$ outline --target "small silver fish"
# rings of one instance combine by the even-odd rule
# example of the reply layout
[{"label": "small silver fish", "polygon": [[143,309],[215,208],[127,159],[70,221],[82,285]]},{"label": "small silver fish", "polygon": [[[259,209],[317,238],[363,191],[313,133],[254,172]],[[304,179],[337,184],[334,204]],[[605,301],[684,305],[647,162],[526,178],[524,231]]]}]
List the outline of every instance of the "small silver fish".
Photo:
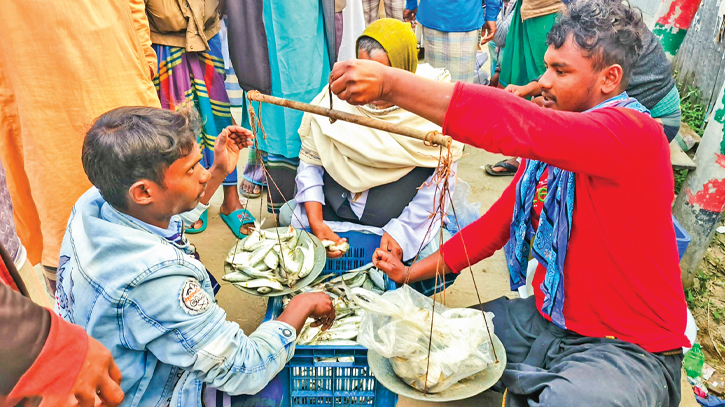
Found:
[{"label": "small silver fish", "polygon": [[225,281],[232,282],[243,282],[251,280],[253,278],[248,275],[244,273],[237,271],[230,273],[226,274],[221,278]]},{"label": "small silver fish", "polygon": [[383,272],[376,268],[371,268],[368,272],[371,280],[376,287],[381,290],[385,290],[385,281],[384,276],[385,274]]},{"label": "small silver fish", "polygon": [[345,253],[349,250],[350,246],[347,242],[344,242],[338,245],[333,241],[329,240],[322,240],[321,242],[328,252],[329,251],[339,251]]},{"label": "small silver fish", "polygon": [[280,259],[278,255],[274,250],[270,250],[264,258],[263,260],[266,265],[271,269],[273,270],[277,268],[280,262]]},{"label": "small silver fish", "polygon": [[271,273],[267,271],[261,271],[256,268],[248,266],[242,266],[237,269],[238,271],[251,277],[251,279],[262,278],[271,279],[275,279],[275,276]]},{"label": "small silver fish", "polygon": [[278,281],[264,278],[261,278],[253,280],[239,283],[233,283],[245,288],[256,289],[262,287],[268,287],[274,290],[278,291],[282,291],[284,288]]},{"label": "small silver fish", "polygon": [[297,343],[303,345],[308,344],[314,340],[320,332],[322,332],[320,327],[311,327],[310,325],[306,325],[300,334],[297,339]]}]

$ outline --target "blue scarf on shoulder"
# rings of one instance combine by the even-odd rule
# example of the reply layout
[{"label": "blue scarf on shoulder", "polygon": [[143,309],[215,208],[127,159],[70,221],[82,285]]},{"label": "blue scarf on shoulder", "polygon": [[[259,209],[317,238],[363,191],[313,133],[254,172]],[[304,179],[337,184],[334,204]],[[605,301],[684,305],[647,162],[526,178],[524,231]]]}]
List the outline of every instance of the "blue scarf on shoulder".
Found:
[{"label": "blue scarf on shoulder", "polygon": [[[563,311],[565,297],[564,292],[564,267],[572,224],[572,219],[575,197],[575,174],[535,160],[527,160],[525,170],[516,187],[516,199],[510,231],[510,238],[504,247],[510,278],[511,289],[515,290],[526,284],[526,275],[529,253],[542,265],[546,268],[546,275],[540,287],[544,295],[541,313],[548,315],[557,326],[566,329]],[[532,225],[532,208],[537,185],[547,167],[549,167],[547,193],[536,233]],[[650,114],[648,110],[636,100],[629,97],[625,92],[586,111],[588,112],[607,107],[620,107],[633,109],[643,113]],[[529,245],[533,237],[533,248]]]}]

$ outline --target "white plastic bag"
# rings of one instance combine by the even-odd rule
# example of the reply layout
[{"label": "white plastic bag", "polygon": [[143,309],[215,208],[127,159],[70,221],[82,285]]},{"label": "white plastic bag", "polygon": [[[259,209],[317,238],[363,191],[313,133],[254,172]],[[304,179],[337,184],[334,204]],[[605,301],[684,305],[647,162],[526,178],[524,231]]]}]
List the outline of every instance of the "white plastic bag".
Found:
[{"label": "white plastic bag", "polygon": [[[445,390],[459,381],[483,370],[493,363],[492,348],[481,311],[467,308],[450,309],[436,302],[431,338],[431,320],[433,300],[406,286],[379,296],[361,288],[351,289],[351,299],[366,311],[361,322],[357,339],[359,343],[390,360],[395,372],[402,380],[422,392],[437,393]],[[493,313],[486,313],[486,321],[493,336]],[[430,364],[427,358],[430,340]]]},{"label": "white plastic bag", "polygon": [[[458,179],[452,198],[452,205],[449,205],[448,210],[449,225],[446,228],[453,234],[457,233],[460,229],[464,228],[475,221],[480,217],[479,211],[481,206],[480,202],[471,203],[467,200],[471,192],[471,188],[468,183],[460,179]],[[455,217],[452,209],[455,208]],[[456,216],[458,221],[456,223]]]}]

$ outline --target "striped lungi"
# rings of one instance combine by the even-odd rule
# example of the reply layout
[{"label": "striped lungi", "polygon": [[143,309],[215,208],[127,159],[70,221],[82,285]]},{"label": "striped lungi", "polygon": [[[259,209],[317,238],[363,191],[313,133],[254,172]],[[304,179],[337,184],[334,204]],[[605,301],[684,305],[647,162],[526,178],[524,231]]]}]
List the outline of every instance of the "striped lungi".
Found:
[{"label": "striped lungi", "polygon": [[363,10],[364,12],[366,27],[380,18],[379,15],[380,2],[383,1],[387,18],[392,18],[398,20],[403,21],[403,12],[405,8],[406,0],[362,0]]},{"label": "striped lungi", "polygon": [[668,142],[672,141],[677,134],[681,124],[681,118],[680,97],[679,92],[676,86],[673,86],[671,90],[650,110],[651,117],[658,120],[662,123]]},{"label": "striped lungi", "polygon": [[467,32],[444,32],[423,26],[422,35],[422,45],[425,50],[425,62],[436,68],[444,68],[448,70],[451,76],[451,82],[460,81],[469,83],[473,83],[476,60],[476,55],[479,39],[479,30],[475,30]]},{"label": "striped lungi", "polygon": [[[197,140],[203,155],[201,163],[206,169],[210,168],[214,161],[214,146],[217,136],[226,127],[232,125],[229,99],[225,88],[224,77],[225,73],[220,40],[218,35],[208,41],[210,50],[202,52],[186,52],[185,48],[153,44],[158,63],[158,74],[154,80],[161,106],[166,109],[175,110],[186,101],[192,102],[200,114],[202,130]],[[223,185],[237,185],[237,173],[234,171],[224,180]]]}]

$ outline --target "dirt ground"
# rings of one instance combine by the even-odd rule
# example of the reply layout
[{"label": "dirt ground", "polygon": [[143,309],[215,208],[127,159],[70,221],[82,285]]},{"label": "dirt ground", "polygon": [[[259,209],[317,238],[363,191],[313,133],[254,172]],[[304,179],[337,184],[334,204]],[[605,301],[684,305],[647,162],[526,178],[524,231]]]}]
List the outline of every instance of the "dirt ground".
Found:
[{"label": "dirt ground", "polygon": [[[481,213],[485,212],[497,199],[511,180],[511,177],[489,177],[479,167],[487,163],[494,163],[503,157],[467,146],[463,157],[458,165],[458,176],[470,184],[473,189],[468,201],[482,203]],[[197,235],[189,235],[189,239],[196,245],[204,263],[212,274],[220,281],[223,274],[223,260],[236,241],[235,237],[219,217],[218,211],[221,200],[221,194],[217,193],[212,201],[212,206],[209,211],[209,224],[206,231]],[[266,310],[266,299],[247,295],[230,286],[223,286],[217,297],[219,304],[227,311],[229,320],[237,322],[246,333],[251,333],[261,324]],[[472,268],[479,288],[482,301],[487,301],[503,296],[517,297],[509,289],[508,273],[506,269],[503,252],[500,251]],[[446,292],[446,306],[463,307],[477,303],[477,297],[471,281],[472,277],[470,273],[463,273]],[[412,400],[401,397],[398,405],[406,407],[436,405],[442,407],[458,407],[471,406],[492,407],[501,405],[501,396],[490,391],[473,398],[450,403],[429,403]],[[684,383],[682,407],[698,407],[690,388]],[[260,207],[266,198],[262,197],[250,201],[248,207],[256,218],[260,213]],[[239,168],[243,168],[245,156],[243,157]],[[263,215],[269,216],[264,208]]]}]

